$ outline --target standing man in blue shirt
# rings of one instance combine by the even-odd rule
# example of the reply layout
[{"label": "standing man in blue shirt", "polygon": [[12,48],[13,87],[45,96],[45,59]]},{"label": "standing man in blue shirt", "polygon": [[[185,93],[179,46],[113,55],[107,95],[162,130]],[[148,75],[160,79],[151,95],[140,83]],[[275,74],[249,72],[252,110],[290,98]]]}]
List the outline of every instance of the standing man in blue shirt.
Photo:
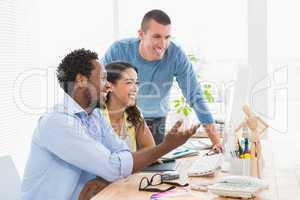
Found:
[{"label": "standing man in blue shirt", "polygon": [[58,81],[65,92],[63,102],[55,106],[52,111],[45,114],[40,118],[32,139],[30,154],[24,174],[21,195],[21,200],[77,200],[80,193],[85,184],[97,176],[102,178],[107,181],[111,182],[125,177],[144,168],[155,161],[163,155],[186,142],[189,137],[194,134],[199,125],[196,125],[184,132],[180,132],[178,129],[181,123],[177,122],[161,144],[155,147],[146,149],[132,153],[124,141],[116,137],[111,126],[101,114],[96,105],[103,103],[107,93],[107,84],[105,68],[99,63],[97,54],[88,50],[80,49],[72,52],[65,57],[60,64],[57,70]]},{"label": "standing man in blue shirt", "polygon": [[206,131],[212,142],[216,151],[221,151],[221,146],[219,137],[216,133],[213,118],[204,101],[201,89],[191,64],[188,60],[184,52],[177,45],[170,41],[171,33],[171,21],[168,15],[164,12],[160,10],[150,10],[143,18],[140,29],[138,32],[139,38],[126,39],[115,42],[107,51],[102,61],[105,64],[118,60],[129,62],[138,69],[138,76],[140,83],[138,105],[142,111],[144,117],[154,137],[156,144],[160,144],[163,140],[166,117],[169,107],[169,96],[174,77],[175,77],[181,89],[183,94],[187,100],[194,109],[198,118],[205,126]]}]

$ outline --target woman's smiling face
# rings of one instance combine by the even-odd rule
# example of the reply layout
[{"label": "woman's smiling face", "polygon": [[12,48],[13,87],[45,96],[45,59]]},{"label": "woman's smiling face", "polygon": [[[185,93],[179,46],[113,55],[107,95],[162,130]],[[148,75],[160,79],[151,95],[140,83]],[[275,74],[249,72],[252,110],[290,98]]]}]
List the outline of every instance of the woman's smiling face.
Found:
[{"label": "woman's smiling face", "polygon": [[136,104],[136,100],[138,89],[138,79],[136,71],[133,68],[129,68],[121,72],[121,78],[114,83],[110,83],[110,98],[114,98],[116,100],[122,105],[126,107],[135,105]]}]

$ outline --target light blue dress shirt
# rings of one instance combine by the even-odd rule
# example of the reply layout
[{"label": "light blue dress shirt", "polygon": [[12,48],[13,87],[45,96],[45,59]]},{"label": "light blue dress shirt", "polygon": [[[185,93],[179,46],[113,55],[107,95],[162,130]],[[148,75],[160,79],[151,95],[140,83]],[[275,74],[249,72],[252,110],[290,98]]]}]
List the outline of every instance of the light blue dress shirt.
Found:
[{"label": "light blue dress shirt", "polygon": [[45,114],[40,118],[37,126],[33,135],[30,154],[24,174],[22,186],[22,200],[77,200],[80,192],[87,181],[93,178],[97,175],[111,182],[125,177],[131,174],[133,166],[133,159],[130,150],[124,142],[117,137],[110,125],[97,108],[89,115],[69,96],[65,93],[64,102],[54,107],[53,111]]},{"label": "light blue dress shirt", "polygon": [[145,118],[149,117],[153,118],[160,117],[165,117],[170,108],[169,101],[170,92],[173,82],[175,77],[183,94],[196,113],[198,118],[202,123],[207,124],[213,123],[213,118],[204,100],[200,84],[196,79],[196,75],[191,64],[182,49],[171,41],[162,59],[153,61],[148,61],[141,57],[139,53],[139,48],[140,40],[137,38],[131,38],[118,41],[115,42],[108,50],[102,60],[103,64],[107,64],[114,61],[125,61],[130,63],[138,69],[138,77],[140,83],[138,97],[138,104]]}]

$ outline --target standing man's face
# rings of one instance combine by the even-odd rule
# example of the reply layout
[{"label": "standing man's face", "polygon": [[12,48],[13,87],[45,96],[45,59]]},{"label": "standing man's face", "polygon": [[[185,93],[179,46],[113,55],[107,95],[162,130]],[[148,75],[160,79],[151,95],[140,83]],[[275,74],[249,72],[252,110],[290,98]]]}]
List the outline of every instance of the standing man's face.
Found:
[{"label": "standing man's face", "polygon": [[161,59],[164,55],[164,54],[170,43],[171,25],[163,25],[156,22],[156,21],[152,19],[148,22],[147,26],[147,30],[144,32],[143,30],[139,30],[139,35],[141,42],[139,51],[142,57],[148,61],[152,61]]}]

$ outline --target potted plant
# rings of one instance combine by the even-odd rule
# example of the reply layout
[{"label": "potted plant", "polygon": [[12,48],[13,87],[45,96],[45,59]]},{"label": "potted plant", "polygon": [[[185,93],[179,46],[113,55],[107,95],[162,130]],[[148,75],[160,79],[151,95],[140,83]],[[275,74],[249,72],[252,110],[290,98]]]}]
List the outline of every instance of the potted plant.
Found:
[{"label": "potted plant", "polygon": [[[183,122],[182,127],[181,125],[180,129],[183,130],[191,126],[192,119],[191,121],[190,116],[192,112],[192,109],[186,101],[184,97],[182,96],[181,96],[177,99],[173,100],[173,107],[175,111],[175,115],[176,120],[182,120]],[[212,88],[211,84],[207,83],[206,82],[203,86],[203,94],[205,98],[208,103],[213,103],[215,100],[212,94]],[[199,59],[193,54],[188,54],[187,56],[190,62],[195,66],[199,61]],[[198,80],[200,83],[200,77],[201,76],[197,75]]]},{"label": "potted plant", "polygon": [[208,103],[212,103],[214,102],[214,98],[212,94],[212,86],[209,84],[204,84],[203,94]]},{"label": "potted plant", "polygon": [[182,126],[180,128],[181,132],[182,131],[190,127],[191,125],[191,120],[189,118],[190,113],[191,115],[192,109],[185,100],[186,99],[182,96],[178,99],[173,100],[176,118],[178,120],[182,120],[183,122]]}]

